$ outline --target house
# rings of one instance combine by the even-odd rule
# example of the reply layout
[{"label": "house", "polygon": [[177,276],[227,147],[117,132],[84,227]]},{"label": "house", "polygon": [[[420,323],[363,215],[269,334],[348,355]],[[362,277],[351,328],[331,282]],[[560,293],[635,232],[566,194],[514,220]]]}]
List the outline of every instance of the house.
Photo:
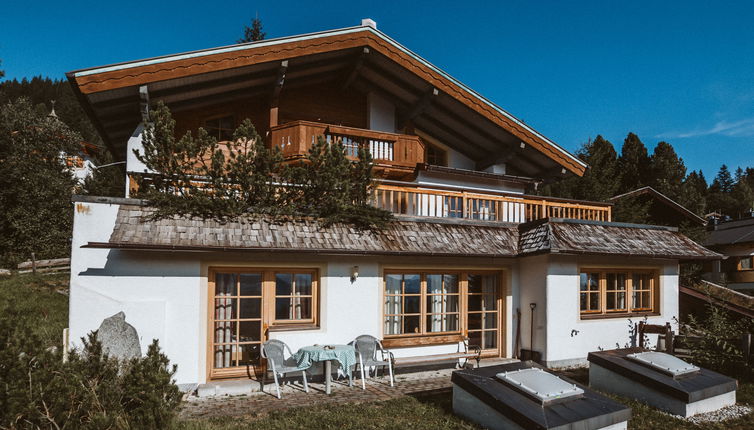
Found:
[{"label": "house", "polygon": [[514,357],[523,348],[538,351],[547,366],[583,365],[589,351],[631,342],[629,323],[644,318],[657,323],[671,322],[678,312],[678,261],[713,259],[716,255],[668,227],[612,223],[610,204],[567,200],[524,194],[533,183],[583,174],[587,166],[572,154],[378,30],[374,22],[366,19],[360,26],[184,53],[75,71],[67,75],[82,105],[111,149],[127,162],[128,197],[137,175],[150,175],[132,153],[141,146],[144,119],[151,103],[163,101],[172,109],[178,133],[203,126],[222,141],[243,118],[250,118],[270,145],[280,146],[288,160],[303,156],[317,135],[340,140],[348,147],[366,146],[375,157],[377,184],[373,203],[394,213],[397,219],[381,232],[362,232],[345,225],[323,226],[311,218],[282,224],[256,219],[224,223],[182,218],[151,220],[149,205],[134,198],[76,197],[71,269],[70,334],[74,340],[97,328],[103,319],[123,310],[145,346],[155,337],[178,368],[178,383],[202,383],[212,379],[253,377],[260,371],[259,344],[267,339],[282,339],[294,349],[311,344],[345,343],[364,333],[377,336],[398,358],[457,351],[465,335],[488,357]]},{"label": "house", "polygon": [[723,283],[729,288],[736,290],[747,290],[754,291],[754,212],[750,212],[746,217],[736,220],[726,220],[722,221],[718,218],[714,218],[709,227],[710,230],[708,236],[704,242],[705,246],[718,252],[726,257],[724,260],[712,261],[705,264],[705,279],[714,282]]}]

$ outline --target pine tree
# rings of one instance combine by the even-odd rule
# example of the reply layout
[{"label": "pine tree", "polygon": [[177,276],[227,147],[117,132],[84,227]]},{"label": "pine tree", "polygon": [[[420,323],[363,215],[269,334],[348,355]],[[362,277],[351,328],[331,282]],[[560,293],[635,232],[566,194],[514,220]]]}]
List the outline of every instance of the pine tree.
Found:
[{"label": "pine tree", "polygon": [[737,210],[737,204],[731,195],[735,184],[734,180],[727,166],[723,164],[718,172],[709,189],[707,196],[707,212],[720,212],[721,214],[730,216]]},{"label": "pine tree", "polygon": [[684,180],[681,189],[681,195],[678,201],[680,204],[698,215],[703,216],[705,211],[706,206],[707,184],[702,172],[698,172],[694,171],[690,172]]},{"label": "pine tree", "polygon": [[646,185],[649,181],[650,173],[650,160],[647,149],[636,134],[630,132],[625,139],[621,150],[621,154],[618,160],[618,167],[621,174],[621,179],[618,193],[624,193],[634,190]]},{"label": "pine tree", "polygon": [[742,170],[739,168],[737,172],[742,173],[739,175],[735,175],[739,178],[732,188],[730,196],[734,204],[731,209],[730,215],[736,218],[742,217],[744,213],[754,209],[754,192],[747,182]]},{"label": "pine tree", "polygon": [[[0,78],[2,78],[6,75],[5,74],[4,70],[0,69]],[[0,60],[0,64],[2,64],[2,60]]]},{"label": "pine tree", "polygon": [[236,42],[239,43],[244,43],[256,41],[264,40],[266,36],[266,32],[263,31],[262,22],[257,15],[252,21],[251,26],[244,26],[244,36]]},{"label": "pine tree", "polygon": [[599,134],[594,140],[589,142],[582,147],[577,155],[590,166],[582,178],[578,182],[574,198],[581,199],[599,201],[605,201],[616,194],[620,183],[620,176],[618,168],[617,154],[612,144]]},{"label": "pine tree", "polygon": [[657,144],[654,150],[651,160],[651,186],[661,193],[676,201],[680,199],[681,193],[681,188],[683,181],[686,176],[686,169],[682,159],[678,157],[672,146],[666,142],[662,141]]}]

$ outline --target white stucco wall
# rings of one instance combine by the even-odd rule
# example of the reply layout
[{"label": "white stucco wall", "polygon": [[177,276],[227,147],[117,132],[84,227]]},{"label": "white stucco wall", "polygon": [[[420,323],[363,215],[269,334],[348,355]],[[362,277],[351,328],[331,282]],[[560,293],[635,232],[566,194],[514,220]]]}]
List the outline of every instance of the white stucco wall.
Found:
[{"label": "white stucco wall", "polygon": [[376,93],[370,92],[367,96],[367,112],[368,128],[372,130],[394,133],[396,131],[395,116],[395,107],[392,102]]},{"label": "white stucco wall", "polygon": [[[588,352],[603,349],[631,346],[637,341],[632,335],[632,327],[644,318],[637,317],[625,318],[581,319],[579,308],[579,275],[581,267],[591,267],[653,269],[659,272],[660,315],[649,317],[646,322],[653,324],[673,323],[678,315],[678,266],[676,261],[621,258],[617,259],[548,255],[521,259],[521,308],[528,310],[528,302],[537,302],[534,349],[543,353],[543,359],[548,366],[568,366],[585,364]],[[529,314],[524,314],[522,329],[523,345],[528,345],[528,332]],[[652,341],[656,341],[656,336],[652,336]]]},{"label": "white stucco wall", "polygon": [[171,360],[179,365],[176,377],[179,382],[195,382],[199,369],[197,350],[202,329],[200,303],[206,303],[206,289],[201,288],[200,267],[198,262],[183,258],[176,254],[155,259],[148,253],[124,253],[116,250],[80,248],[88,242],[107,242],[114,227],[118,205],[75,202],[75,210],[71,262],[71,273],[69,315],[70,338],[73,346],[80,346],[80,338],[97,329],[104,319],[122,311],[126,314],[126,321],[135,327],[140,337],[143,354],[154,339],[158,339],[161,347]]}]

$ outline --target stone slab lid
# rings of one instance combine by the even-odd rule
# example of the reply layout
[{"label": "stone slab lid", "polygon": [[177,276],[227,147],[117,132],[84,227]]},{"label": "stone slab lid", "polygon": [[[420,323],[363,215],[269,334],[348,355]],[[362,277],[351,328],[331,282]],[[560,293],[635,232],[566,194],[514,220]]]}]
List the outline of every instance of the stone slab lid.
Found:
[{"label": "stone slab lid", "polygon": [[638,362],[651,368],[675,377],[686,375],[698,372],[700,368],[681,359],[669,354],[657,351],[647,351],[626,355],[627,358]]},{"label": "stone slab lid", "polygon": [[[546,373],[550,371],[531,361],[526,361],[479,368],[454,371],[451,378],[454,388],[460,388],[488,406],[497,411],[521,427],[527,429],[575,429],[590,430],[606,427],[627,421],[631,415],[631,409],[587,387],[576,385],[584,393],[562,401],[552,401],[544,404],[502,380],[496,375],[534,368]],[[556,377],[570,386],[574,382],[567,379]]]},{"label": "stone slab lid", "polygon": [[578,396],[585,392],[574,384],[565,381],[557,376],[538,368],[529,368],[499,373],[495,377],[506,383],[543,404],[549,403],[556,400],[561,400]]}]

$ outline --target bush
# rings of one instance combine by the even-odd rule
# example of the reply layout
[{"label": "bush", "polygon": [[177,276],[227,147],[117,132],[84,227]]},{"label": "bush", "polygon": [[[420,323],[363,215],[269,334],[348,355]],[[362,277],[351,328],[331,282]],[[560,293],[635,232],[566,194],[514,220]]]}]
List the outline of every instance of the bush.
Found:
[{"label": "bush", "polygon": [[690,352],[692,363],[731,375],[749,380],[752,376],[752,369],[745,364],[743,352],[741,348],[741,338],[743,334],[750,333],[754,325],[754,321],[750,319],[733,320],[724,310],[709,303],[706,314],[701,318],[690,315],[687,324],[681,326],[681,334],[689,336],[687,346]]},{"label": "bush", "polygon": [[122,362],[104,355],[95,333],[90,333],[81,350],[69,353],[67,362],[63,362],[62,352],[53,348],[46,348],[30,328],[32,321],[10,306],[0,318],[0,428],[73,428],[91,429],[114,428],[120,429],[163,428],[170,425],[182,396],[173,380],[176,367],[168,368],[168,357],[161,353],[156,339],[144,357]]}]

